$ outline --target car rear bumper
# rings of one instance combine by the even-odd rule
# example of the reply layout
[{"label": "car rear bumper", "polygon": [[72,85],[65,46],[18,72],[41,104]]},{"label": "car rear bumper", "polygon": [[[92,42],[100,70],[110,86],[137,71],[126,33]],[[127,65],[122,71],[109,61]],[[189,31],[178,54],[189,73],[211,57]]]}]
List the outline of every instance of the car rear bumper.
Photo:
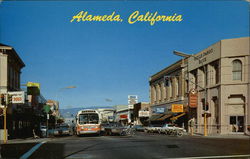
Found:
[{"label": "car rear bumper", "polygon": [[101,131],[88,130],[84,131],[78,131],[78,133],[79,135],[84,134],[99,134],[100,132]]}]

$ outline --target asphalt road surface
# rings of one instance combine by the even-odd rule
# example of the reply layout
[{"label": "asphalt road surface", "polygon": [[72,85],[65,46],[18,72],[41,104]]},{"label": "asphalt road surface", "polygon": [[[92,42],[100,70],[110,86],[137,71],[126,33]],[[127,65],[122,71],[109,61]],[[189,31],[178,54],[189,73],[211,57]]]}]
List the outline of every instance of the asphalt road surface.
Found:
[{"label": "asphalt road surface", "polygon": [[[26,148],[26,152],[38,145],[39,148],[25,157],[30,159],[45,158],[51,158],[55,159],[59,158],[74,159],[154,159],[177,158],[189,158],[193,157],[204,158],[250,158],[250,140],[245,138],[243,139],[217,138],[207,138],[194,136],[194,137],[187,136],[179,137],[173,137],[164,135],[154,134],[139,133],[132,137],[124,136],[88,136],[78,137],[74,136],[66,137],[60,137],[44,143],[39,143],[9,144],[7,149],[6,146],[3,151],[13,151],[2,153],[2,158],[7,154],[11,156],[5,158],[18,158],[22,156],[26,159],[23,155]],[[18,150],[23,151],[15,154],[12,152],[18,152]]]}]

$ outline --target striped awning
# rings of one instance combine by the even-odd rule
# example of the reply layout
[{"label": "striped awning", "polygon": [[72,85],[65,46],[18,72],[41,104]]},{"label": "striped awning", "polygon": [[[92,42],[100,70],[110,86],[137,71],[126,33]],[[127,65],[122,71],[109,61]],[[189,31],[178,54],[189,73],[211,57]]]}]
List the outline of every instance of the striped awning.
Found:
[{"label": "striped awning", "polygon": [[155,114],[157,115],[152,115],[149,120],[151,121],[155,121],[163,116],[163,114]]},{"label": "striped awning", "polygon": [[156,120],[161,121],[162,121],[168,118],[172,117],[172,114],[166,114],[164,115]]},{"label": "striped awning", "polygon": [[170,120],[176,120],[180,117],[184,116],[186,113],[181,113],[183,114],[180,114],[171,118]]}]

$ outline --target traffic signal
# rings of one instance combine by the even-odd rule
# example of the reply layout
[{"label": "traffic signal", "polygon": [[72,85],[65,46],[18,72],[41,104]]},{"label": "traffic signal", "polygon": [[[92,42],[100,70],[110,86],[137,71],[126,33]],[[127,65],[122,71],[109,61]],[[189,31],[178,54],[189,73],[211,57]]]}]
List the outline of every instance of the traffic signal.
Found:
[{"label": "traffic signal", "polygon": [[204,107],[203,105],[203,110],[206,111],[210,110],[209,109],[209,105],[207,101]]},{"label": "traffic signal", "polygon": [[0,95],[1,99],[1,105],[4,106],[6,105],[6,102],[5,95],[3,94]]},{"label": "traffic signal", "polygon": [[168,87],[170,82],[170,76],[164,76],[164,83],[165,87]]}]

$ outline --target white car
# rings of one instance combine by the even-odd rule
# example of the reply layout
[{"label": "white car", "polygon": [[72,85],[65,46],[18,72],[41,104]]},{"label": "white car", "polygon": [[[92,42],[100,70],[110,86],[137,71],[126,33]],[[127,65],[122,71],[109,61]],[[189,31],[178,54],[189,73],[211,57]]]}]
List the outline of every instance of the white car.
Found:
[{"label": "white car", "polygon": [[158,132],[161,127],[157,125],[151,125],[147,127],[146,126],[144,131],[150,133],[154,133]]},{"label": "white car", "polygon": [[170,135],[181,136],[187,131],[183,128],[177,127],[171,124],[166,124],[162,126],[158,131],[159,133],[163,133],[167,135]]}]

